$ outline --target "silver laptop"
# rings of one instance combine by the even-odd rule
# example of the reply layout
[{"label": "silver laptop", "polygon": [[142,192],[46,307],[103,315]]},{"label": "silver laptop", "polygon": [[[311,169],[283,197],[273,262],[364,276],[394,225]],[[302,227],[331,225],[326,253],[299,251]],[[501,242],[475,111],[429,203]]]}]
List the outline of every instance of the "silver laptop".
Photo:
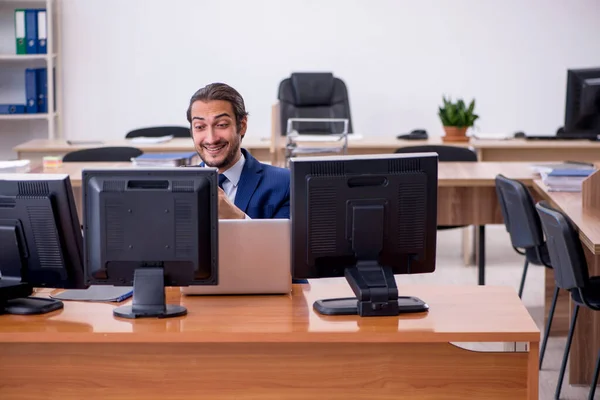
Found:
[{"label": "silver laptop", "polygon": [[181,288],[182,293],[187,295],[248,294],[285,294],[290,293],[292,288],[290,236],[291,227],[289,219],[256,219],[252,220],[219,220],[219,268],[218,286],[190,286]]}]

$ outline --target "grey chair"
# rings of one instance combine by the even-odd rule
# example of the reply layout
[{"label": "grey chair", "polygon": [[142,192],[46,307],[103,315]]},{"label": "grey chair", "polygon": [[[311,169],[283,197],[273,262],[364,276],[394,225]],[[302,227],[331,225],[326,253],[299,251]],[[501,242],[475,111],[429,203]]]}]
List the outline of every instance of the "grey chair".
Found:
[{"label": "grey chair", "polygon": [[[496,191],[506,229],[509,234],[512,246],[517,253],[525,257],[523,272],[518,293],[521,299],[523,291],[529,264],[544,266],[548,268],[552,268],[549,257],[547,246],[545,242],[540,219],[535,207],[535,203],[528,189],[522,182],[507,178],[502,175],[497,175],[495,182]],[[539,368],[541,369],[560,289],[556,286],[544,333],[539,359]]]},{"label": "grey chair", "polygon": [[93,148],[78,150],[68,153],[63,156],[63,162],[127,162],[134,158],[143,154],[143,151],[134,147],[99,147],[97,148]]},{"label": "grey chair", "polygon": [[[584,253],[579,236],[569,218],[561,212],[552,208],[545,202],[540,202],[536,206],[546,238],[550,260],[554,270],[554,275],[557,286],[570,292],[571,298],[575,305],[571,321],[555,394],[555,399],[559,399],[569,353],[580,307],[586,307],[595,311],[600,311],[600,276],[589,277],[588,268]],[[600,353],[597,360],[588,399],[593,399],[598,379],[600,367]]]}]

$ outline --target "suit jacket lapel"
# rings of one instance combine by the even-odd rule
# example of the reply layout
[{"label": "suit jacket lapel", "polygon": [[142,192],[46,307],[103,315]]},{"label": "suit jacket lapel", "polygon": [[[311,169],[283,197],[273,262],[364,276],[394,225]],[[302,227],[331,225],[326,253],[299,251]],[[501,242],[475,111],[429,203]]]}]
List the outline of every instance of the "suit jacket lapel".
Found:
[{"label": "suit jacket lapel", "polygon": [[262,165],[244,149],[242,149],[246,162],[245,160],[244,166],[238,186],[235,201],[235,205],[244,212],[247,212],[247,208],[251,198],[255,191],[262,177]]}]

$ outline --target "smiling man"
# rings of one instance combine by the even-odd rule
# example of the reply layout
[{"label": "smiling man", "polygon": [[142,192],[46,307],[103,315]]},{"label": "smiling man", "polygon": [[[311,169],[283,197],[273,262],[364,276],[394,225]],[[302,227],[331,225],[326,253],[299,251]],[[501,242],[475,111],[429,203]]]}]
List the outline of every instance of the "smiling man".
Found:
[{"label": "smiling man", "polygon": [[217,168],[219,173],[219,219],[250,219],[289,218],[290,188],[290,175],[289,170],[261,163],[240,146],[246,133],[248,117],[242,96],[233,88],[223,83],[212,83],[198,90],[191,98],[187,113],[187,118],[191,125],[191,132],[196,150],[206,166]]}]

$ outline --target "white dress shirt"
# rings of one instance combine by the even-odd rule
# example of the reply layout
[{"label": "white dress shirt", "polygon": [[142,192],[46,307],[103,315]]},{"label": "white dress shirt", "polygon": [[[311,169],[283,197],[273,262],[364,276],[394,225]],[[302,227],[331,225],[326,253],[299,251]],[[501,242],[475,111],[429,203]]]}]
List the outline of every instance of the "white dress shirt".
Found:
[{"label": "white dress shirt", "polygon": [[[223,182],[222,188],[229,200],[234,204],[237,190],[245,162],[245,158],[242,153],[240,159],[231,167],[222,174],[228,179]],[[245,219],[251,219],[247,214]]]}]

